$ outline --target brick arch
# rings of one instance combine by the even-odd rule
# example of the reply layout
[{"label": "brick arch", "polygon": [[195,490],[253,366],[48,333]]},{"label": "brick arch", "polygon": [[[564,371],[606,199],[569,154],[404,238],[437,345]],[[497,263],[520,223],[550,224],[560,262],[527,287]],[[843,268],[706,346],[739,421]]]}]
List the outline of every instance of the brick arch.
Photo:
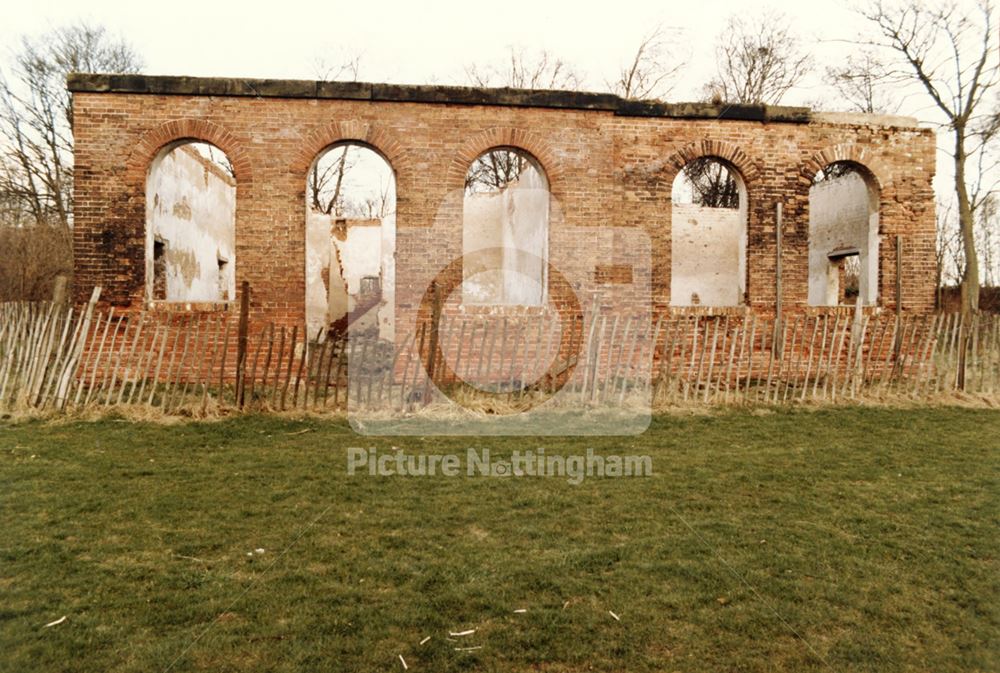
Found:
[{"label": "brick arch", "polygon": [[656,268],[653,290],[656,301],[672,307],[674,279],[673,267],[675,223],[672,185],[685,166],[698,159],[706,158],[717,159],[738,176],[742,219],[742,236],[745,243],[737,263],[737,272],[742,265],[742,294],[737,294],[735,304],[721,304],[730,310],[750,305],[752,301],[751,278],[754,261],[749,242],[750,231],[757,227],[758,220],[753,207],[756,198],[755,188],[762,174],[759,161],[737,145],[726,141],[705,138],[685,145],[675,151],[656,165],[660,172],[657,178],[659,188],[663,190],[668,205],[665,210],[665,217],[654,224],[654,228],[665,226],[668,237],[666,244],[654,252],[654,257],[663,259]]},{"label": "brick arch", "polygon": [[447,170],[446,179],[449,190],[464,190],[466,176],[470,166],[481,155],[492,148],[507,147],[523,150],[533,156],[540,164],[548,181],[550,193],[555,194],[560,190],[563,166],[554,150],[541,136],[528,130],[512,127],[493,127],[479,133],[465,142],[455,154]]},{"label": "brick arch", "polygon": [[252,182],[252,166],[247,152],[234,134],[223,127],[210,121],[199,119],[183,118],[163,123],[158,127],[146,132],[135,145],[127,161],[126,171],[128,180],[134,184],[144,185],[141,190],[145,194],[145,182],[150,165],[160,151],[173,142],[184,140],[201,141],[213,144],[224,152],[232,164],[238,189]]},{"label": "brick arch", "polygon": [[719,159],[735,168],[747,189],[759,178],[761,172],[757,161],[736,145],[726,141],[705,139],[689,144],[674,152],[666,161],[665,168],[670,185],[682,169],[690,162],[703,157],[710,157]]},{"label": "brick arch", "polygon": [[[874,277],[875,292],[873,306],[884,306],[887,297],[891,296],[886,285],[887,278],[885,270],[894,259],[894,253],[884,237],[882,216],[886,207],[886,187],[891,185],[890,178],[891,174],[886,165],[870,152],[869,148],[850,142],[829,146],[815,153],[806,159],[801,166],[799,181],[803,188],[810,191],[817,175],[821,170],[833,163],[846,162],[857,166],[860,174],[867,187],[868,205],[868,223],[869,233],[873,230],[877,233],[875,254],[876,266]],[[805,203],[805,222],[809,222],[812,216],[811,210],[812,206],[811,198],[806,198]],[[807,254],[812,255],[812,240],[810,234],[807,238]],[[871,255],[873,251],[869,248],[866,253]]]},{"label": "brick arch", "polygon": [[[145,279],[146,231],[147,223],[146,200],[147,178],[151,164],[164,149],[182,140],[210,143],[224,152],[232,165],[236,184],[236,203],[235,220],[238,246],[239,226],[250,200],[244,197],[247,189],[253,182],[252,164],[244,145],[231,131],[220,125],[203,119],[179,118],[164,123],[143,133],[132,148],[125,162],[123,181],[130,195],[119,211],[132,254],[127,264],[132,268],[132,276],[115,301],[125,303],[136,302],[140,304],[146,300]],[[238,259],[236,273],[241,273]]]},{"label": "brick arch", "polygon": [[852,143],[843,143],[830,146],[814,154],[803,162],[801,169],[801,174],[803,181],[811,185],[819,172],[828,165],[839,162],[849,162],[858,165],[865,170],[874,182],[874,186],[881,192],[889,182],[890,173],[887,167],[865,147]]},{"label": "brick arch", "polygon": [[368,146],[383,156],[396,175],[397,191],[402,191],[399,186],[402,176],[409,176],[411,172],[411,160],[402,143],[389,131],[377,125],[358,120],[346,120],[327,124],[310,132],[304,139],[290,168],[293,173],[305,177],[319,155],[329,146],[342,142],[357,142]]}]

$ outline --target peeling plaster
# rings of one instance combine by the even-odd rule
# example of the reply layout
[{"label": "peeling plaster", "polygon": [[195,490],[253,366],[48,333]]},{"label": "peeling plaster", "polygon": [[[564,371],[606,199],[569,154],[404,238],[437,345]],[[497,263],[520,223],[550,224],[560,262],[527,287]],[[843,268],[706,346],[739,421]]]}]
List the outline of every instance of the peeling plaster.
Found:
[{"label": "peeling plaster", "polygon": [[322,213],[310,212],[307,219],[306,272],[306,319],[310,335],[341,320],[358,305],[362,279],[373,276],[379,278],[382,291],[380,305],[366,316],[369,325],[378,327],[380,338],[394,339],[394,304],[395,216],[391,215],[381,219],[339,219]]},{"label": "peeling plaster", "polygon": [[[235,298],[235,186],[232,180],[192,148],[182,145],[166,149],[152,164],[147,182],[146,273],[146,296],[152,299],[154,279],[153,260],[153,240],[163,241],[165,248],[163,264],[165,276],[166,301],[226,301]],[[220,260],[226,262],[221,280],[219,266]]]},{"label": "peeling plaster", "polygon": [[878,289],[878,215],[877,200],[862,176],[853,172],[840,177],[817,182],[809,192],[809,304],[815,306],[834,306],[840,303],[839,275],[836,260],[831,260],[830,254],[846,250],[857,250],[861,268],[859,276],[859,293],[866,305],[876,304]]},{"label": "peeling plaster", "polygon": [[[492,254],[480,256],[480,264],[463,266],[462,298],[465,304],[541,306],[546,302],[546,295],[550,197],[547,181],[542,173],[529,164],[518,179],[499,192],[485,192],[465,195],[463,211],[463,254],[467,255],[482,250],[493,250]],[[527,252],[531,255],[518,255],[517,251]]]},{"label": "peeling plaster", "polygon": [[745,301],[747,270],[747,193],[742,181],[734,174],[739,190],[739,208],[706,207],[691,203],[680,203],[676,188],[671,213],[671,306],[697,306],[724,307],[742,305]]}]

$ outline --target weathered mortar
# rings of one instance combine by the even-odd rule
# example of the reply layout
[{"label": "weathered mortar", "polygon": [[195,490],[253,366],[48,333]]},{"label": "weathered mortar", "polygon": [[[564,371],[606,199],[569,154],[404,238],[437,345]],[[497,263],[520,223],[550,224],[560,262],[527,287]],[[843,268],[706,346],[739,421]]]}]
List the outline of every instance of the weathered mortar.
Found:
[{"label": "weathered mortar", "polygon": [[848,160],[863,164],[880,184],[878,304],[895,307],[895,236],[904,237],[903,302],[906,311],[929,311],[934,299],[933,133],[904,118],[815,114],[801,108],[643,103],[601,94],[365,84],[88,75],[71,75],[68,84],[74,95],[76,292],[82,301],[95,283],[104,286],[104,298],[120,306],[141,306],[145,297],[145,179],[151,161],[166,144],[185,138],[211,142],[227,153],[233,164],[237,182],[235,275],[237,286],[246,279],[253,286],[255,315],[288,324],[302,323],[305,316],[306,173],[317,155],[335,141],[354,140],[373,146],[389,160],[397,177],[397,306],[405,311],[416,308],[429,277],[462,254],[462,191],[466,169],[479,153],[496,146],[519,146],[539,160],[551,185],[550,256],[592,271],[616,257],[584,237],[562,233],[582,228],[639,227],[649,233],[653,252],[652,291],[657,305],[668,306],[671,293],[671,185],[684,163],[699,156],[716,156],[732,164],[741,176],[748,194],[747,299],[754,311],[770,312],[775,304],[775,203],[784,204],[783,298],[786,311],[807,306],[809,189],[814,174],[831,161]]}]

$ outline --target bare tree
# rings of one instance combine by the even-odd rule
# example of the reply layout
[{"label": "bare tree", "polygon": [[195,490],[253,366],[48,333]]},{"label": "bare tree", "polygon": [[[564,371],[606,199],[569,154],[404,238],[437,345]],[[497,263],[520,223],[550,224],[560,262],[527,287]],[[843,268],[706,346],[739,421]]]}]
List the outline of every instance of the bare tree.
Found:
[{"label": "bare tree", "polygon": [[349,82],[358,82],[360,74],[362,55],[358,53],[342,53],[339,57],[334,59],[332,64],[325,56],[317,58],[314,65],[315,75],[318,80],[326,82],[342,81]]},{"label": "bare tree", "polygon": [[778,104],[788,91],[796,85],[812,68],[812,56],[800,52],[798,41],[791,31],[788,19],[778,13],[767,12],[748,18],[737,15],[730,17],[716,44],[717,74],[705,87],[706,98],[720,102],[750,104]]},{"label": "bare tree", "polygon": [[[936,213],[936,244],[937,280],[939,288],[959,285],[964,276],[966,260],[963,244],[961,228],[957,220],[957,208],[954,198],[938,199]],[[1000,275],[998,271],[1000,259],[1000,200],[994,192],[986,196],[976,213],[977,217],[975,231],[976,249],[982,263],[984,287],[1000,287]]]},{"label": "bare tree", "polygon": [[[465,68],[466,77],[471,85],[482,87],[499,86],[535,90],[578,90],[581,85],[581,79],[570,65],[544,50],[535,54],[511,47],[506,63],[501,66],[471,64]],[[474,161],[466,176],[465,187],[467,193],[499,190],[516,181],[528,164],[528,158],[521,153],[507,148],[497,148],[486,153]]]},{"label": "bare tree", "polygon": [[576,90],[580,88],[581,80],[573,68],[564,61],[545,50],[532,54],[523,49],[511,48],[506,63],[499,66],[471,64],[465,68],[466,76],[471,85],[481,87],[500,86],[536,90]]},{"label": "bare tree", "polygon": [[835,88],[840,98],[854,111],[864,113],[892,114],[898,111],[900,104],[892,95],[896,79],[882,61],[878,54],[869,47],[857,53],[848,55],[844,63],[836,66],[827,66],[825,73],[825,80]]},{"label": "bare tree", "polygon": [[[465,68],[466,77],[471,85],[480,87],[503,86],[514,88],[537,90],[579,90],[581,83],[580,77],[566,62],[544,50],[532,55],[524,49],[511,47],[506,61],[502,66],[471,64]],[[499,148],[490,151],[475,160],[467,173],[465,187],[467,193],[499,190],[516,181],[527,165],[527,158],[520,153],[506,148]]]},{"label": "bare tree", "polygon": [[497,148],[484,153],[473,162],[466,175],[465,186],[466,192],[470,194],[475,193],[501,190],[517,180],[521,174],[529,165],[527,156],[517,150],[505,148]]},{"label": "bare tree", "polygon": [[724,164],[713,157],[700,157],[684,165],[683,176],[690,186],[693,203],[705,207],[735,209],[739,207],[739,186],[730,169]]},{"label": "bare tree", "polygon": [[953,1],[932,8],[914,0],[901,4],[876,0],[859,12],[877,29],[878,38],[864,42],[883,49],[894,55],[902,70],[923,89],[945,120],[944,127],[951,131],[955,189],[964,257],[964,268],[961,285],[963,310],[977,310],[979,303],[980,271],[976,247],[976,212],[993,188],[981,186],[970,189],[969,158],[975,156],[982,160],[991,140],[996,137],[996,110],[984,110],[987,93],[1000,82],[1000,67],[994,11],[989,0],[976,0],[974,9],[965,9]]},{"label": "bare tree", "polygon": [[624,98],[635,99],[666,98],[674,87],[673,79],[687,62],[675,58],[670,51],[665,30],[662,25],[658,25],[642,39],[630,63],[620,69],[617,80],[606,83],[614,93]]},{"label": "bare tree", "polygon": [[394,198],[391,182],[382,182],[378,193],[372,195],[365,198],[358,206],[360,216],[369,219],[383,219],[393,213],[393,206]]},{"label": "bare tree", "polygon": [[6,160],[0,175],[0,190],[6,199],[16,199],[20,206],[36,222],[69,224],[72,211],[72,104],[64,82],[69,72],[93,72],[116,73],[137,72],[143,63],[132,47],[122,40],[110,37],[103,27],[80,23],[52,31],[38,38],[24,38],[13,59],[13,66],[9,75],[0,75],[0,135]]},{"label": "bare tree", "polygon": [[964,260],[962,252],[960,230],[952,224],[955,217],[953,204],[947,201],[938,200],[936,211],[936,276],[938,292],[938,306],[941,307],[941,291],[945,286],[959,282],[963,274]]},{"label": "bare tree", "polygon": [[983,198],[977,210],[977,252],[982,255],[983,279],[984,285],[988,287],[1000,287],[1000,273],[998,273],[998,262],[1000,262],[1000,239],[1000,204],[997,192],[993,192]]},{"label": "bare tree", "polygon": [[71,277],[73,269],[72,246],[72,231],[66,226],[0,226],[0,301],[26,300],[37,301],[52,298],[52,289],[58,276]]},{"label": "bare tree", "polygon": [[210,162],[222,171],[230,178],[235,180],[235,170],[229,157],[219,148],[212,144],[204,142],[189,142],[181,146],[193,152]]},{"label": "bare tree", "polygon": [[23,227],[31,225],[37,221],[30,206],[35,203],[31,193],[26,190],[20,167],[9,154],[3,153],[0,157],[0,227]]},{"label": "bare tree", "polygon": [[[344,144],[331,150],[317,161],[309,175],[308,184],[309,199],[311,210],[325,214],[340,217],[344,216],[348,208],[342,192],[345,178],[356,163],[349,144]],[[316,58],[314,69],[318,80],[330,82],[337,81],[357,82],[360,75],[362,56],[356,53],[341,53],[331,62],[325,57]]]},{"label": "bare tree", "polygon": [[308,184],[309,196],[311,208],[316,212],[339,217],[344,216],[348,205],[345,201],[343,190],[344,180],[356,163],[351,149],[356,149],[349,144],[344,144],[331,149],[318,160],[310,173]]},{"label": "bare tree", "polygon": [[[359,144],[345,143],[333,147],[321,155],[310,173],[307,186],[308,203],[311,211],[340,218],[382,219],[394,212],[395,202],[394,180],[389,166],[371,150]],[[377,162],[384,171],[375,168]]]}]

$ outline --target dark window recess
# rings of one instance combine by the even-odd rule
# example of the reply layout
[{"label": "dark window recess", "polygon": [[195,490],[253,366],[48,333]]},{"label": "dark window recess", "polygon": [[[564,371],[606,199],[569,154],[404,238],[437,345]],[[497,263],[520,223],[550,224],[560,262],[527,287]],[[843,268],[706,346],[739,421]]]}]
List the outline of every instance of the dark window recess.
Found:
[{"label": "dark window recess", "polygon": [[379,276],[363,276],[360,281],[359,293],[362,298],[368,298],[372,297],[379,298],[381,297],[381,280]]},{"label": "dark window recess", "polygon": [[219,300],[223,301],[227,301],[231,299],[228,295],[227,287],[228,287],[227,279],[228,273],[228,261],[218,256],[217,261],[218,268],[217,281],[217,292]]},{"label": "dark window recess", "polygon": [[839,260],[838,269],[840,296],[838,300],[840,304],[852,304],[856,302],[860,287],[860,274],[861,268],[859,255],[855,253],[843,257]]},{"label": "dark window recess", "polygon": [[152,300],[166,300],[167,296],[166,277],[166,242],[159,240],[154,240],[153,247],[153,277]]}]

